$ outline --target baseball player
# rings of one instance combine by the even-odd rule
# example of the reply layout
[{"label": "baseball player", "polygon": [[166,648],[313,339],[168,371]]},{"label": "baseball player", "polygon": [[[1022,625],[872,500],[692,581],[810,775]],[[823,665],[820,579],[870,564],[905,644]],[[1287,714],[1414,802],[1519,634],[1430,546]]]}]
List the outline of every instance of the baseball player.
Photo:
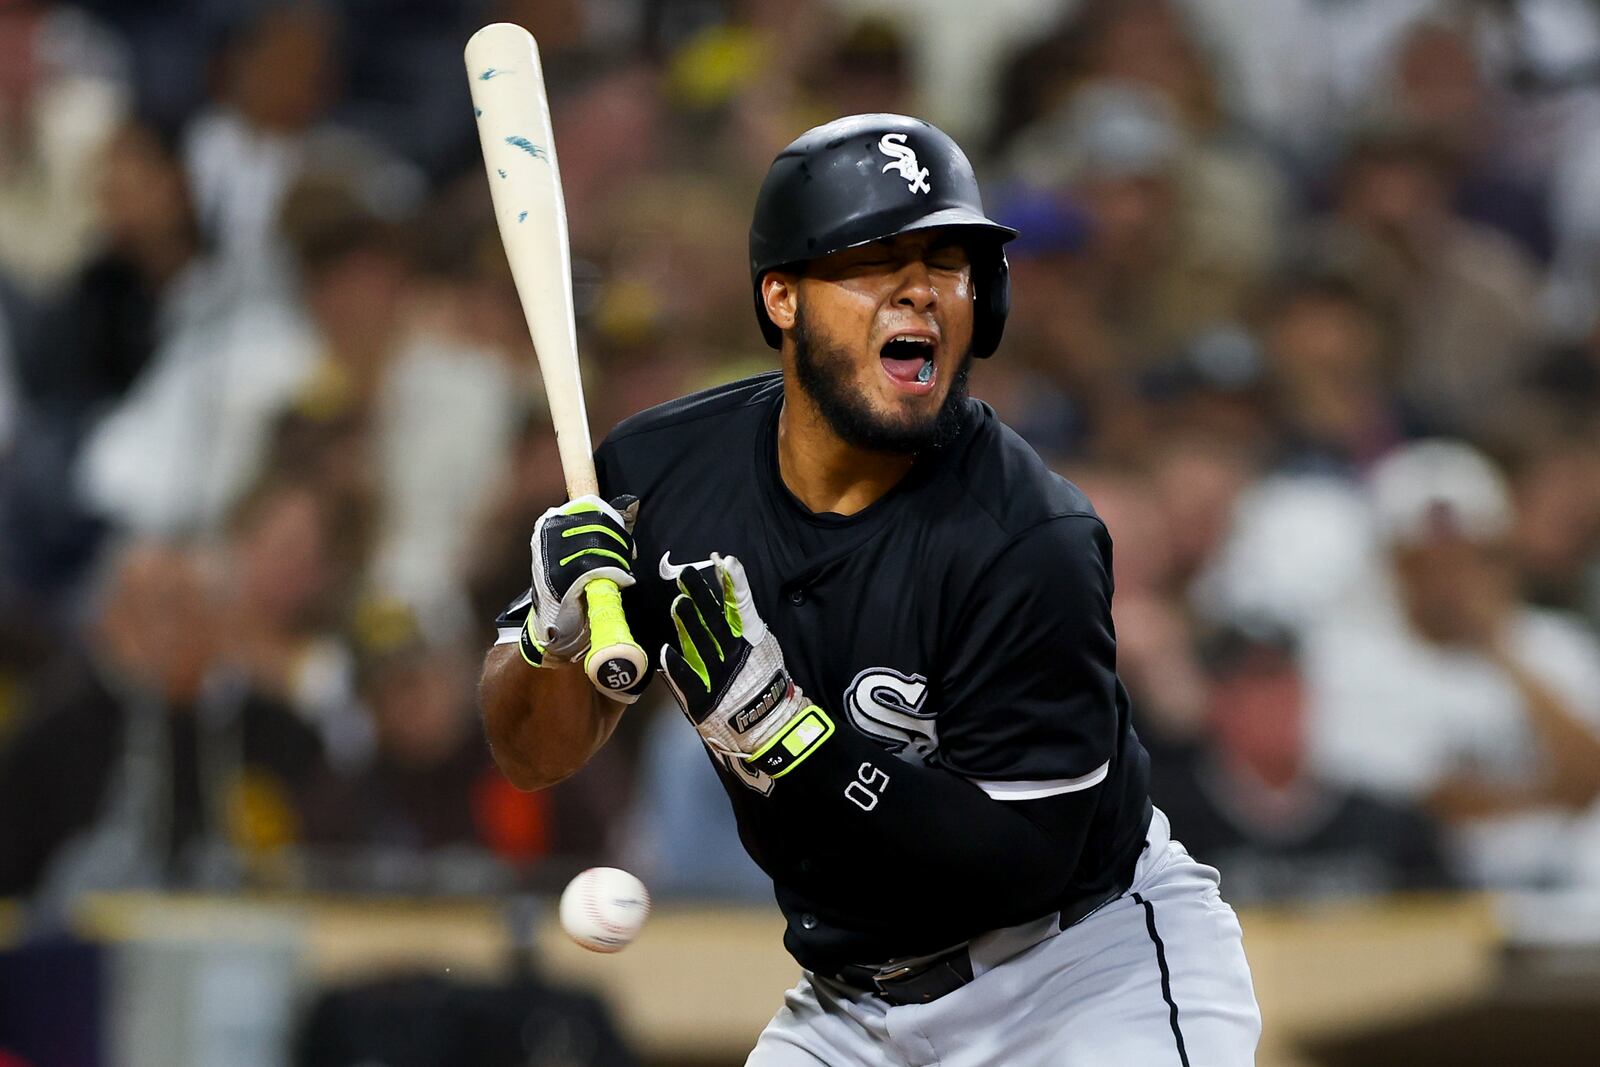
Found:
[{"label": "baseball player", "polygon": [[1148,763],[1114,668],[1110,537],[1088,500],[965,390],[970,362],[995,352],[1007,316],[1009,283],[1003,246],[1016,232],[985,217],[972,167],[955,142],[927,123],[899,115],[848,116],[805,133],[777,157],[759,193],[749,242],[757,323],[783,369],[689,396],[623,421],[596,452],[602,492],[546,512],[533,533],[533,587],[500,618],[501,638],[488,657],[481,691],[488,733],[499,764],[518,785],[538,789],[577,771],[606,740],[624,707],[597,695],[576,663],[588,645],[578,598],[585,580],[605,575],[623,586],[628,620],[703,742],[735,810],[744,846],[773,881],[790,951],[805,972],[747,1060],[756,1067],[1251,1064],[1260,1025],[1237,919],[1218,893],[1217,872],[1189,858],[1147,796]]}]

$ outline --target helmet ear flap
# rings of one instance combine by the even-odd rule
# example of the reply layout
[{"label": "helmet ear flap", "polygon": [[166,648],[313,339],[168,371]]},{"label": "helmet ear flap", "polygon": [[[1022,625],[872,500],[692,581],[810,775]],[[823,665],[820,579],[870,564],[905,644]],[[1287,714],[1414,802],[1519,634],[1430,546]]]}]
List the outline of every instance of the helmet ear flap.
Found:
[{"label": "helmet ear flap", "polygon": [[992,355],[999,345],[1009,311],[1010,297],[1009,265],[1003,249],[997,245],[990,256],[986,255],[974,264],[974,277],[978,290],[972,349],[974,357],[986,358]]}]

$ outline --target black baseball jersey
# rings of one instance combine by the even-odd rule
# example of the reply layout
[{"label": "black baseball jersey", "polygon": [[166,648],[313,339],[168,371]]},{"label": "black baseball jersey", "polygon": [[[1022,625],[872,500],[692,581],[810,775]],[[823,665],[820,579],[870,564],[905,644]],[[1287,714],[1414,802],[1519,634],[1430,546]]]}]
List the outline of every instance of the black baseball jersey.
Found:
[{"label": "black baseball jersey", "polygon": [[[1109,536],[1082,492],[1054,473],[984,403],[968,399],[956,440],[922,456],[890,493],[854,515],[813,514],[788,492],[779,475],[776,438],[783,391],[782,375],[771,372],[650,409],[619,424],[596,452],[602,494],[630,493],[642,499],[636,531],[638,584],[624,593],[630,626],[654,662],[673,635],[668,607],[677,589],[658,575],[663,556],[678,565],[706,559],[713,552],[738,556],[748,573],[758,611],[778,638],[794,682],[843,729],[865,734],[894,756],[965,778],[999,801],[1025,801],[1079,791],[1098,790],[1080,861],[1061,893],[1063,903],[1109,885],[1141,849],[1149,817],[1148,760],[1131,724],[1128,698],[1114,671]],[[920,911],[914,929],[897,929],[897,898],[939,896],[940,885],[870,884],[857,874],[847,825],[819,825],[772,802],[789,785],[713,756],[736,813],[743,845],[774,881],[778,900],[790,923],[786,943],[803,966],[828,973],[840,961],[868,964],[943,947],[1021,919],[997,904],[991,915],[949,914],[945,928]],[[965,829],[936,809],[917,813],[928,835],[961,835]],[[873,803],[865,788],[856,803]]]}]

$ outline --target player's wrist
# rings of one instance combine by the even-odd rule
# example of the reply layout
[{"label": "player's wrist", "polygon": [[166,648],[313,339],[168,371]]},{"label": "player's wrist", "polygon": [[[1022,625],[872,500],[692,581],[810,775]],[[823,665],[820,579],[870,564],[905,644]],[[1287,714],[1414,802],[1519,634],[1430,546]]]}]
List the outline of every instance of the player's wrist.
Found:
[{"label": "player's wrist", "polygon": [[531,612],[520,630],[518,643],[519,651],[524,661],[532,667],[543,669],[552,669],[571,665],[573,661],[571,656],[563,653],[545,643],[537,634],[544,629],[535,616]]},{"label": "player's wrist", "polygon": [[807,700],[800,694],[799,707],[774,730],[771,737],[760,745],[746,760],[749,765],[773,779],[778,779],[791,772],[818,750],[835,732],[834,723],[824,710]]},{"label": "player's wrist", "polygon": [[573,633],[558,633],[531,612],[519,631],[519,649],[524,660],[531,666],[542,668],[575,665],[581,668],[591,649],[591,635],[586,624]]}]

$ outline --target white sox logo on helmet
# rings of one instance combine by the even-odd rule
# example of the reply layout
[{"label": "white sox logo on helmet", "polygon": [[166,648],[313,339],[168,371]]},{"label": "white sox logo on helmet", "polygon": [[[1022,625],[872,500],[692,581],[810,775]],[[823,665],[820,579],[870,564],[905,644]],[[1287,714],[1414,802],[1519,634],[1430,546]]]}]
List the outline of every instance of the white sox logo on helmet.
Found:
[{"label": "white sox logo on helmet", "polygon": [[931,192],[931,187],[927,182],[929,171],[925,168],[920,167],[915,151],[906,144],[907,137],[906,133],[886,133],[879,142],[878,149],[891,158],[890,162],[884,165],[881,172],[887,172],[892,169],[908,182],[908,189],[911,193],[924,192]]}]

